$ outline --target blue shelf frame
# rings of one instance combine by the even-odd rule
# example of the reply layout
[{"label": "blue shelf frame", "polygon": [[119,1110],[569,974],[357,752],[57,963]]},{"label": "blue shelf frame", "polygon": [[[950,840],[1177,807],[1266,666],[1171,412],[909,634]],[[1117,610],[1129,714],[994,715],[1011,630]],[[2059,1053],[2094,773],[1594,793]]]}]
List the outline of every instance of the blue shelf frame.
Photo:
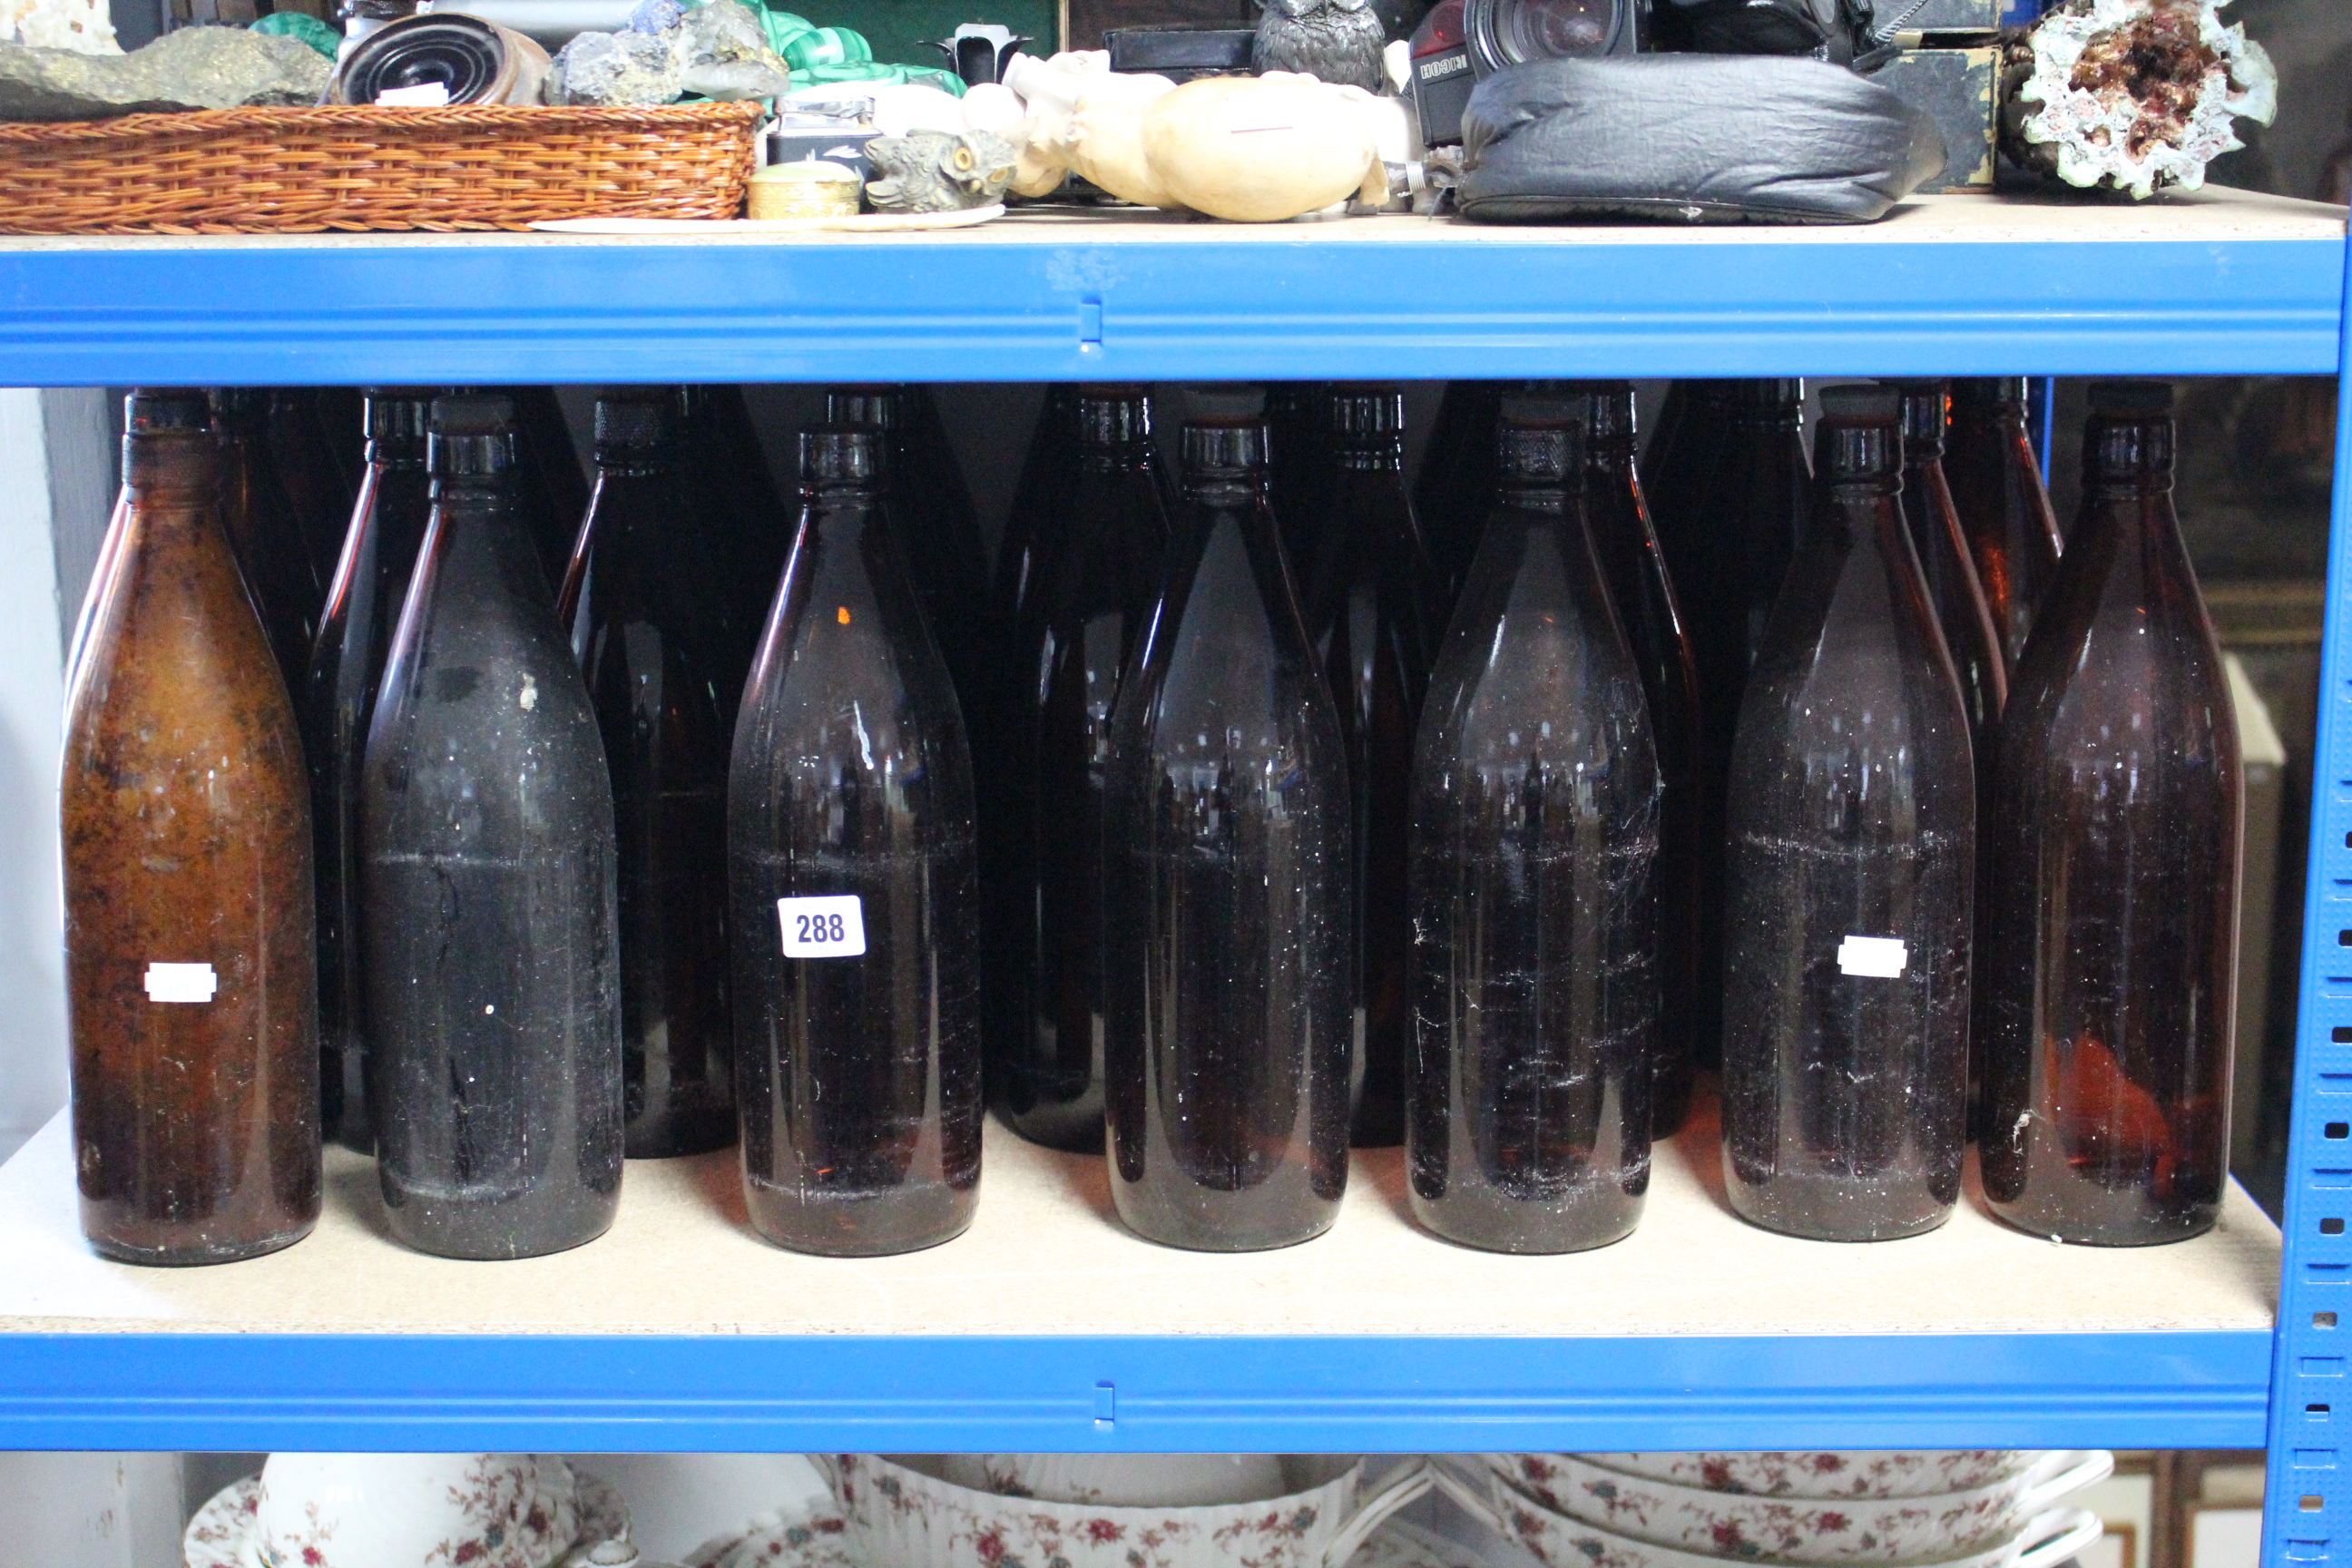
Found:
[{"label": "blue shelf frame", "polygon": [[[864,243],[803,249],[495,238],[0,247],[0,384],[1137,379],[1973,374],[2344,374],[2347,247],[2338,239],[1842,243],[1836,233],[1755,243],[1322,242],[1306,227],[1294,239]],[[2337,939],[2352,914],[2352,543],[2336,531],[2301,1043],[2283,1331],[2090,1335],[1483,1339],[473,1338],[0,1335],[0,1447],[99,1448],[1038,1449],[1392,1449],[2034,1446],[2273,1447],[2269,1562],[2319,1563],[2347,1530],[2330,1425],[2351,1394],[2344,1345],[2309,1314],[2352,1310],[2352,1238],[2316,1228],[2352,1201],[2352,1150],[2325,1136],[2335,1086],[2352,1090],[2352,966]],[[2352,433],[2338,454],[2336,516],[2352,505]]]}]

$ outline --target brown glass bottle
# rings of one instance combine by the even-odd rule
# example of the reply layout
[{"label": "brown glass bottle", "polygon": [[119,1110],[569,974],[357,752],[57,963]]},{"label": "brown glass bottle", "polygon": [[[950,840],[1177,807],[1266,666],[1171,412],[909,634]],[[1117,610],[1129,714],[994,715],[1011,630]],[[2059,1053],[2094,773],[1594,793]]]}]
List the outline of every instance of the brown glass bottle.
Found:
[{"label": "brown glass bottle", "polygon": [[430,411],[431,516],[372,716],[362,783],[363,973],[371,1096],[387,1228],[403,1244],[446,1258],[514,1258],[561,1251],[602,1235],[616,1213],[623,1163],[620,1016],[612,795],[595,715],[516,503],[516,411],[504,395],[438,397]]},{"label": "brown glass bottle", "polygon": [[1695,665],[1680,606],[1651,521],[1635,462],[1634,393],[1630,382],[1592,383],[1586,447],[1587,515],[1596,554],[1642,679],[1652,741],[1662,781],[1655,870],[1659,1015],[1651,1107],[1653,1137],[1671,1137],[1687,1116],[1693,1084],[1702,863],[1717,853],[1701,836],[1699,750],[1700,718]]},{"label": "brown glass bottle", "polygon": [[1898,396],[1891,390],[1842,385],[1822,394],[1814,511],[1747,683],[1729,784],[1728,882],[1722,1037],[1724,1170],[1732,1207],[1754,1225],[1811,1239],[1860,1241],[1910,1236],[1942,1225],[1958,1197],[1965,1137],[1975,796],[1964,706],[1898,506],[1902,460]]},{"label": "brown glass bottle", "polygon": [[1351,1142],[1360,1147],[1392,1146],[1403,1142],[1406,1071],[1412,1030],[1409,988],[1412,942],[1406,888],[1413,742],[1439,632],[1432,624],[1437,590],[1403,479],[1403,395],[1398,387],[1338,384],[1323,392],[1322,467],[1296,481],[1303,494],[1319,497],[1318,555],[1300,566],[1307,628],[1339,717],[1350,792],[1356,954],[1351,1065]]},{"label": "brown glass bottle", "polygon": [[727,623],[710,651],[726,724],[731,729],[744,681],[790,546],[797,507],[787,506],[772,476],[741,388],[724,384],[676,387],[679,479],[696,510],[697,549],[703,559],[723,572],[711,603],[725,605]]},{"label": "brown glass bottle", "polygon": [[1671,384],[1639,468],[1646,502],[1668,573],[1688,614],[1711,539],[1695,513],[1702,495],[1712,486],[1732,418],[1732,402],[1741,383],[1726,380],[1679,380]]},{"label": "brown glass bottle", "polygon": [[736,1137],[724,879],[712,872],[724,864],[732,700],[726,696],[736,649],[726,584],[713,565],[707,492],[688,489],[674,388],[608,392],[596,402],[593,486],[585,525],[556,605],[587,683],[610,775],[616,844],[625,1152],[628,1158],[663,1158],[723,1148]]},{"label": "brown glass bottle", "polygon": [[1320,524],[1330,498],[1319,488],[1331,467],[1329,387],[1320,382],[1275,382],[1268,384],[1264,405],[1268,432],[1268,500],[1283,539],[1286,552],[1302,592],[1318,554]]},{"label": "brown glass bottle", "polygon": [[[1733,752],[1748,677],[1805,526],[1811,479],[1801,431],[1802,381],[1775,378],[1712,384],[1696,394],[1685,424],[1703,474],[1685,504],[1655,514],[1662,548],[1686,615],[1701,702],[1702,832],[1709,847],[1727,843],[1727,799]],[[1703,855],[1696,1047],[1700,1066],[1715,1065],[1721,1048],[1726,857]]]},{"label": "brown glass bottle", "polygon": [[1057,492],[1068,474],[1078,443],[1078,403],[1082,389],[1073,383],[1048,385],[1041,411],[1026,450],[999,545],[992,586],[996,612],[1007,626],[1016,626],[1047,543],[1044,534],[1045,521],[1054,512]]},{"label": "brown glass bottle", "polygon": [[494,390],[510,400],[516,415],[516,463],[513,489],[516,506],[530,535],[545,579],[550,603],[564,575],[583,520],[588,499],[588,485],[556,389],[544,385],[517,385]]},{"label": "brown glass bottle", "polygon": [[1954,382],[1950,436],[1944,466],[1960,522],[1969,540],[1982,594],[2001,643],[2005,671],[2012,674],[2061,556],[2060,536],[2026,420],[2024,378],[1961,378]]},{"label": "brown glass bottle", "polygon": [[1113,736],[1108,826],[1106,1087],[1112,1194],[1122,1220],[1150,1240],[1203,1250],[1238,1251],[1286,1246],[1320,1234],[1334,1219],[1346,1185],[1352,956],[1349,792],[1339,725],[1304,628],[1265,491],[1265,426],[1239,415],[1188,421],[1182,433],[1183,487],[1160,600],[1119,695]]},{"label": "brown glass bottle", "polygon": [[319,389],[280,387],[267,393],[266,431],[269,457],[310,555],[313,573],[321,583],[331,583],[356,502],[356,484],[341,449],[358,447],[364,437],[357,416],[349,426],[330,430],[322,421]]},{"label": "brown glass bottle", "polygon": [[1987,1114],[1982,1156],[1986,1196],[1999,1216],[2035,1237],[2102,1245],[2141,1245],[2194,1237],[2215,1223],[2226,1175],[2242,789],[2238,737],[2225,668],[2182,542],[2171,499],[2174,446],[2170,387],[2161,383],[2105,383],[2092,388],[2082,506],[2017,672],[2000,737],[1987,826],[1992,860],[1979,1021],[1984,1037]]},{"label": "brown glass bottle", "polygon": [[216,388],[211,394],[214,427],[219,448],[220,516],[288,689],[299,688],[306,674],[325,596],[326,579],[315,566],[311,546],[281,482],[269,451],[268,416],[269,394],[264,389]]},{"label": "brown glass bottle", "polygon": [[1416,1045],[1408,1139],[1414,1216],[1439,1234],[1471,1246],[1524,1254],[1572,1251],[1619,1240],[1637,1224],[1648,1184],[1654,1048],[1659,1005],[1654,884],[1660,785],[1637,663],[1612,605],[1585,519],[1584,400],[1510,398],[1502,405],[1498,499],[1432,679],[1412,773],[1412,900]]},{"label": "brown glass bottle", "polygon": [[1498,381],[1459,381],[1448,383],[1433,421],[1413,493],[1416,515],[1439,586],[1438,620],[1449,616],[1491,510],[1496,479],[1495,438],[1501,400],[1510,384]]},{"label": "brown glass bottle", "polygon": [[426,465],[427,417],[433,394],[422,389],[371,389],[363,405],[368,466],[335,574],[299,706],[306,724],[315,836],[323,1120],[326,1135],[361,1152],[373,1152],[374,1142],[367,1084],[361,949],[360,791],[364,749],[382,675],[429,515],[430,479]]},{"label": "brown glass bottle", "polygon": [[751,1223],[768,1238],[797,1251],[863,1257],[914,1250],[950,1239],[971,1223],[980,1178],[982,1106],[977,880],[970,758],[951,686],[899,555],[882,484],[884,434],[866,427],[814,426],[801,434],[804,510],[735,732],[729,792],[729,881],[744,1195]]},{"label": "brown glass bottle", "polygon": [[1066,468],[1040,521],[1037,565],[1014,632],[1013,669],[1035,672],[1034,688],[1023,690],[1004,757],[1021,825],[1027,875],[1018,901],[1030,944],[1025,998],[1032,1022],[1009,1059],[991,1065],[990,1091],[1003,1121],[1032,1141],[1071,1150],[1100,1151],[1103,1142],[1105,800],[1112,715],[1120,682],[1160,589],[1168,530],[1151,427],[1150,395],[1141,387],[1075,388]]},{"label": "brown glass bottle", "polygon": [[1944,465],[1949,393],[1942,381],[1901,382],[1905,471],[1902,504],[1924,581],[1968,708],[1972,756],[1985,757],[2006,696],[2006,670],[1997,630],[1988,608],[1947,479]]},{"label": "brown glass bottle", "polygon": [[272,1251],[305,1236],[319,1215],[321,1165],[309,799],[293,710],[217,517],[218,460],[203,394],[140,392],[128,399],[124,456],[127,510],[105,597],[96,610],[68,699],[61,772],[61,816],[75,1152],[83,1229],[97,1252],[149,1265],[217,1263]]}]

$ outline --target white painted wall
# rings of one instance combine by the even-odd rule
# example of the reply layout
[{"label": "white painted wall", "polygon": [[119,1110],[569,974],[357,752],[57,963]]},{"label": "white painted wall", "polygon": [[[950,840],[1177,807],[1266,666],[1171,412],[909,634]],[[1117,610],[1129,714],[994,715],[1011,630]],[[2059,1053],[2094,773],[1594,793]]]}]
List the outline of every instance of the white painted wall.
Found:
[{"label": "white painted wall", "polygon": [[0,1453],[0,1568],[179,1568],[183,1503],[180,1456],[174,1454]]},{"label": "white painted wall", "polygon": [[0,390],[0,1156],[12,1151],[65,1102],[67,1075],[58,886],[56,772],[60,736],[62,638],[71,621],[58,603],[58,542],[87,533],[92,506],[101,520],[110,500],[101,464],[107,439],[102,393]]}]

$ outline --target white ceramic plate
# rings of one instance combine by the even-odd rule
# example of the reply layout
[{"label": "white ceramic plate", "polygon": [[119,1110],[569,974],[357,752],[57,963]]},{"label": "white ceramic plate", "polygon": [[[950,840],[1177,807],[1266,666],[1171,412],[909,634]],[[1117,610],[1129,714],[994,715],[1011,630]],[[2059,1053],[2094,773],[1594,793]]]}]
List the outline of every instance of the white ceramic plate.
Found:
[{"label": "white ceramic plate", "polygon": [[[230,1484],[199,1509],[183,1533],[184,1568],[274,1568],[259,1552],[254,1536],[259,1500],[259,1475]],[[619,1493],[599,1478],[575,1470],[580,1532],[572,1550],[561,1559],[558,1568],[659,1568],[643,1562],[630,1542],[628,1511]]]}]

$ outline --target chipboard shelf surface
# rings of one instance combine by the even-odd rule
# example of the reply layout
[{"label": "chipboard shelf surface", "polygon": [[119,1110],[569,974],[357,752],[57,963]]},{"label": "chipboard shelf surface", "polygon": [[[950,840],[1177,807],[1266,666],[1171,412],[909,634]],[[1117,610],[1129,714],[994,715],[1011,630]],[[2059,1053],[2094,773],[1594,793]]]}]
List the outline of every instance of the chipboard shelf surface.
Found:
[{"label": "chipboard shelf surface", "polygon": [[[1584,1255],[1515,1258],[1454,1247],[1411,1226],[1399,1151],[1360,1152],[1340,1219],[1323,1238],[1272,1253],[1222,1255],[1175,1251],[1136,1239],[1115,1220],[1100,1158],[1055,1154],[991,1126],[977,1221],[962,1238],[903,1258],[845,1260],[796,1256],[759,1240],[741,1213],[733,1153],[629,1164],[618,1222],[598,1243],[551,1258],[490,1265],[424,1258],[385,1237],[372,1162],[339,1150],[329,1156],[327,1214],[312,1237],[272,1257],[215,1268],[159,1271],[103,1262],[87,1252],[76,1226],[69,1138],[60,1116],[0,1172],[0,1366],[26,1346],[103,1380],[124,1355],[202,1378],[255,1369],[291,1339],[365,1334],[352,1359],[470,1365],[480,1344],[510,1370],[572,1363],[590,1342],[615,1373],[604,1399],[666,1408],[708,1396],[698,1381],[737,1360],[747,1401],[779,1366],[805,1386],[765,1389],[772,1401],[835,1406],[742,1418],[885,1422],[896,1448],[942,1449],[992,1401],[1040,1436],[1024,1447],[1281,1447],[1264,1432],[1352,1414],[1360,1440],[1408,1429],[1454,1440],[1359,1445],[1470,1447],[1517,1426],[1529,1447],[1680,1447],[1631,1438],[1749,1399],[1763,1423],[1788,1423],[1791,1399],[1822,1428],[1948,1434],[1956,1418],[1982,1431],[2112,1432],[2117,1424],[2255,1437],[2261,1423],[2281,1242],[2260,1210],[2233,1188],[2222,1226],[2197,1241],[2134,1251],[2056,1247],[1997,1225],[1969,1197],[1947,1226],[1924,1237],[1865,1247],[1798,1241],[1744,1225],[1725,1205],[1710,1121],[1658,1148],[1647,1214],[1630,1239]],[[935,1401],[924,1413],[877,1409],[919,1388]],[[2077,1404],[2062,1417],[2032,1409],[2061,1388]],[[856,1373],[890,1366],[880,1388],[856,1389]],[[1872,1408],[1833,1409],[1841,1386]],[[235,1399],[234,1387],[208,1386],[189,1395]]]}]

